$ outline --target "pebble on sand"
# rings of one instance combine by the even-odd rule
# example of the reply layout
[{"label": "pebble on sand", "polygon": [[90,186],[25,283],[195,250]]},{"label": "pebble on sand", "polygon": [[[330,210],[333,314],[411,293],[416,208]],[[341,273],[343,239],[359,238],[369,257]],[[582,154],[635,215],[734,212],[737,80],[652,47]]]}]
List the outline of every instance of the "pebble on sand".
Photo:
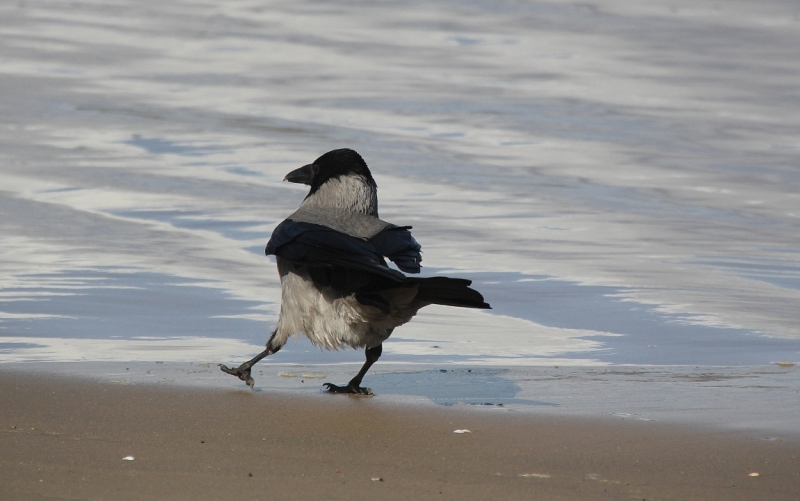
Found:
[{"label": "pebble on sand", "polygon": [[760,474],[756,472],[751,472],[753,473],[749,473],[749,476],[752,477],[760,477]]},{"label": "pebble on sand", "polygon": [[129,456],[131,455],[121,458],[124,460],[129,461],[133,461],[135,459],[134,456]]},{"label": "pebble on sand", "polygon": [[471,433],[471,431],[466,429],[457,429],[452,432],[458,434]]}]

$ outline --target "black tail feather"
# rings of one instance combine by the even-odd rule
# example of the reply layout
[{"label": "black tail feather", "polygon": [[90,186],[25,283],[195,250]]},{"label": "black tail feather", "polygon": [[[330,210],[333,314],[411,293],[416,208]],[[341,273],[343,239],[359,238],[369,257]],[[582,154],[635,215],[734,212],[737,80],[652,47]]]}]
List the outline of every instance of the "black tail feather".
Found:
[{"label": "black tail feather", "polygon": [[416,299],[434,304],[462,307],[488,309],[492,308],[489,304],[485,302],[483,296],[477,291],[469,287],[472,281],[465,279],[441,277],[413,279],[418,282],[418,292]]}]

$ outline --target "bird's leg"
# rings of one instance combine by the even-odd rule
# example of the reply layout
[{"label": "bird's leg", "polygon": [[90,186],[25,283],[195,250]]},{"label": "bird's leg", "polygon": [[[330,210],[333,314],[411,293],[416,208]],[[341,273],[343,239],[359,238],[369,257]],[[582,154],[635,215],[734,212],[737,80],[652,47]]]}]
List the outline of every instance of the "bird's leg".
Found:
[{"label": "bird's leg", "polygon": [[382,351],[382,345],[371,348],[365,349],[366,361],[356,376],[345,386],[338,386],[328,382],[324,384],[331,393],[345,393],[365,395],[373,395],[372,389],[359,386],[363,378],[373,364],[380,358]]},{"label": "bird's leg", "polygon": [[277,330],[271,334],[271,336],[266,346],[266,349],[248,361],[235,368],[230,368],[226,365],[220,364],[220,369],[224,372],[236,376],[247,384],[252,390],[255,382],[251,375],[251,368],[257,363],[264,358],[279,351],[282,346],[273,346],[273,341],[275,337]]}]

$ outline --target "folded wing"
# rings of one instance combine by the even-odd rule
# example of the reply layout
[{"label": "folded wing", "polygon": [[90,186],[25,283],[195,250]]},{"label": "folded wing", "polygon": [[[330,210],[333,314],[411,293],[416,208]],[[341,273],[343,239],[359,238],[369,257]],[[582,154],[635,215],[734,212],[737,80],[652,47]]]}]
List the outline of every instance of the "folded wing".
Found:
[{"label": "folded wing", "polygon": [[406,277],[401,273],[388,267],[384,257],[393,261],[399,269],[409,273],[420,273],[421,248],[409,231],[410,227],[399,227],[386,223],[385,227],[370,237],[358,237],[341,232],[324,225],[303,221],[296,221],[290,218],[280,223],[271,236],[265,251],[267,255],[273,254],[300,264],[318,267],[335,266],[370,272],[400,282]]}]

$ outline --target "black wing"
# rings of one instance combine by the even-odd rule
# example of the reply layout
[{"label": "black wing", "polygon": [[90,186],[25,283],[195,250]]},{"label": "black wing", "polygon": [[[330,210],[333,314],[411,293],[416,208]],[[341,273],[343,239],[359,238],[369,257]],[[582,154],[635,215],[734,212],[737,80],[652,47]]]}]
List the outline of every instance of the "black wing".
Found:
[{"label": "black wing", "polygon": [[287,219],[276,227],[265,249],[267,255],[273,254],[297,263],[316,267],[337,266],[369,272],[400,282],[406,277],[401,273],[388,267],[383,256],[393,260],[401,270],[411,273],[418,273],[420,269],[420,246],[408,231],[410,227],[389,226],[369,239],[363,239],[351,236],[321,225]]}]

